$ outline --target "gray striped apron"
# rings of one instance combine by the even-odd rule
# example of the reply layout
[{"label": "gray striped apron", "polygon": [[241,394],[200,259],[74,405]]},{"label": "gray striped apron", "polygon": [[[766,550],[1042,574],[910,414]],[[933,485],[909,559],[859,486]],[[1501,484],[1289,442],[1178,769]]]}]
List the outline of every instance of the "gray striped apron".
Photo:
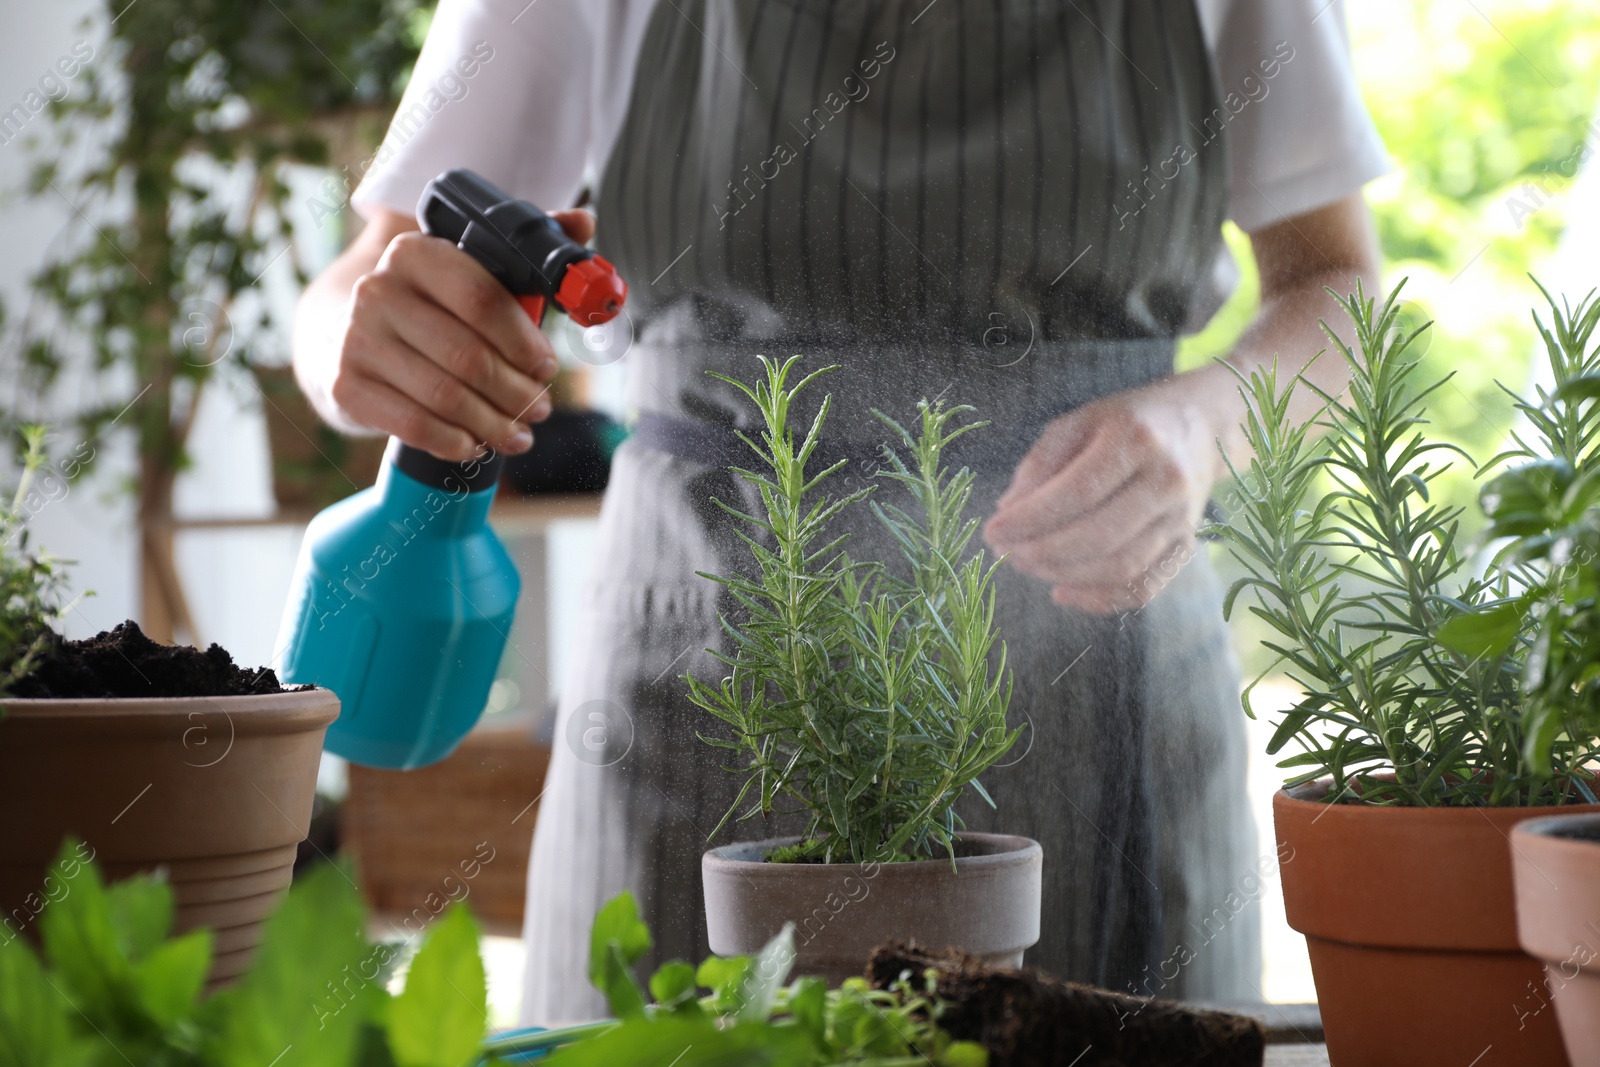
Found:
[{"label": "gray striped apron", "polygon": [[[634,891],[657,938],[649,963],[706,954],[698,860],[739,781],[695,734],[715,724],[686,701],[683,673],[717,678],[719,588],[695,574],[748,571],[748,552],[713,498],[750,508],[759,504],[725,466],[740,456],[731,431],[757,421],[745,399],[705,371],[752,379],[758,353],[840,364],[809,400],[833,393],[830,451],[853,461],[840,492],[867,481],[881,435],[872,407],[906,420],[921,396],[971,404],[994,425],[965,439],[954,458],[977,472],[973,513],[985,515],[1046,423],[1077,406],[1171,373],[1175,339],[1217,254],[1225,197],[1225,142],[1200,147],[1218,94],[1193,0],[676,0],[658,5],[642,45],[630,109],[599,188],[600,246],[633,283],[629,392],[640,430],[618,453],[601,518],[596,573],[586,595],[534,843],[525,936],[530,957],[523,1009],[528,1022],[592,1017],[603,1007],[584,982],[588,924],[600,903],[624,887]],[[1027,728],[1015,751],[983,779],[997,809],[969,797],[959,809],[968,827],[1031,835],[1045,847],[1042,936],[1027,961],[1069,978],[1161,996],[1251,998],[1259,954],[1256,912],[1229,905],[1256,865],[1254,830],[1244,796],[1243,726],[1215,579],[1202,557],[1170,576],[1149,608],[1123,616],[1095,617],[1055,607],[1046,585],[1005,567],[998,581],[998,617],[1016,679],[1012,721]],[[899,559],[894,545],[865,511],[840,523],[855,558]],[[781,819],[737,823],[723,839],[768,837],[795,829]]]}]

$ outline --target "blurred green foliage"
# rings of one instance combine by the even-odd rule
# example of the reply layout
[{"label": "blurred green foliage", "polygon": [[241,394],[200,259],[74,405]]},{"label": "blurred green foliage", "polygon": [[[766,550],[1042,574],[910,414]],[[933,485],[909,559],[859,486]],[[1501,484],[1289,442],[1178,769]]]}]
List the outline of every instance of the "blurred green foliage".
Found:
[{"label": "blurred green foliage", "polygon": [[[1392,0],[1346,4],[1353,58],[1365,101],[1396,168],[1366,188],[1385,259],[1383,288],[1408,277],[1406,319],[1413,325],[1433,320],[1432,333],[1421,342],[1424,379],[1455,375],[1429,402],[1430,436],[1461,446],[1482,463],[1501,450],[1515,413],[1500,383],[1520,392],[1527,385],[1538,340],[1529,309],[1543,302],[1529,275],[1546,276],[1566,226],[1566,197],[1583,167],[1600,167],[1600,114],[1600,5],[1544,0]],[[1179,366],[1193,367],[1228,350],[1257,309],[1260,286],[1246,237],[1234,231],[1227,236],[1242,273],[1236,294],[1202,334],[1184,340]],[[1433,485],[1435,494],[1464,509],[1463,535],[1471,538],[1483,525],[1468,464],[1460,463]],[[1251,620],[1239,619],[1235,642],[1250,667],[1260,667],[1258,637]],[[1600,259],[1591,277],[1568,281],[1566,295],[1575,303],[1600,283]],[[1218,561],[1230,578],[1236,576],[1219,554]]]},{"label": "blurred green foliage", "polygon": [[[1518,2],[1475,5],[1435,0],[1385,5],[1381,20],[1364,4],[1352,19],[1356,61],[1367,103],[1397,165],[1398,174],[1374,184],[1370,198],[1387,262],[1386,285],[1408,275],[1414,318],[1435,320],[1434,337],[1424,358],[1429,375],[1456,372],[1455,380],[1429,408],[1439,430],[1483,461],[1497,450],[1512,419],[1512,406],[1496,380],[1519,390],[1526,382],[1537,338],[1528,309],[1540,299],[1528,275],[1546,267],[1565,228],[1564,197],[1585,160],[1600,143],[1592,127],[1600,83],[1600,7],[1584,4]],[[1568,293],[1576,301],[1595,283],[1585,281],[1582,292]],[[1456,478],[1452,491],[1464,492],[1464,479]]]},{"label": "blurred green foliage", "polygon": [[[1527,374],[1536,338],[1528,310],[1539,298],[1529,278],[1553,253],[1564,228],[1563,199],[1586,158],[1600,150],[1600,126],[1593,126],[1600,89],[1600,6],[1522,0],[1472,5],[1450,0],[1398,0],[1394,4],[1349,4],[1354,60],[1366,103],[1395,163],[1395,172],[1367,188],[1385,259],[1385,288],[1407,276],[1412,320],[1437,322],[1426,358],[1431,372],[1456,372],[1455,386],[1430,409],[1447,437],[1488,458],[1509,425],[1512,408],[1494,381],[1520,387]],[[1241,265],[1241,282],[1233,298],[1202,334],[1184,341],[1180,365],[1193,366],[1227,350],[1255,311],[1260,289],[1246,239],[1230,226],[1229,244]]]}]

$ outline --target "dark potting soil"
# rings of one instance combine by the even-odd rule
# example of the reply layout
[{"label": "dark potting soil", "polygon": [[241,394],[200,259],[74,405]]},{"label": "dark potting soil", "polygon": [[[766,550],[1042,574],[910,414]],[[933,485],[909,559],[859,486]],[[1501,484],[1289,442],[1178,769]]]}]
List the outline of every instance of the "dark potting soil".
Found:
[{"label": "dark potting soil", "polygon": [[14,686],[11,696],[21,699],[58,699],[221,696],[281,693],[286,691],[270,668],[249,670],[236,665],[229,653],[216,644],[203,651],[191,646],[167,646],[151,641],[131,619],[91,638],[71,642],[58,637],[38,667]]},{"label": "dark potting soil", "polygon": [[1574,826],[1564,826],[1548,832],[1550,836],[1568,840],[1574,840],[1600,843],[1600,824],[1585,823]]},{"label": "dark potting soil", "polygon": [[1265,1033],[1255,1019],[1227,1013],[1190,1009],[1174,1003],[1142,999],[1062,980],[1030,968],[1017,970],[993,968],[955,949],[937,955],[903,943],[891,942],[874,950],[865,977],[877,988],[888,988],[907,970],[919,989],[921,975],[930,968],[937,972],[937,995],[950,1005],[939,1024],[958,1039],[977,1041],[989,1050],[991,1067],[1043,1067],[1073,1063],[1077,1067],[1261,1067],[1264,1061]]}]

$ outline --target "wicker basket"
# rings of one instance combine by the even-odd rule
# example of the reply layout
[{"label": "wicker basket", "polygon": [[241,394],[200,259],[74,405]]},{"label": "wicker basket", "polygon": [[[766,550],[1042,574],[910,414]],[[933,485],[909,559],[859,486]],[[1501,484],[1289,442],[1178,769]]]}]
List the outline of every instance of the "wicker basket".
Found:
[{"label": "wicker basket", "polygon": [[365,894],[377,917],[406,926],[425,925],[451,901],[463,899],[490,932],[513,933],[520,931],[531,838],[550,753],[547,746],[532,741],[526,718],[516,717],[511,723],[482,725],[467,737],[454,754],[437,764],[411,771],[385,771],[351,765],[343,822],[343,843],[358,863]]}]

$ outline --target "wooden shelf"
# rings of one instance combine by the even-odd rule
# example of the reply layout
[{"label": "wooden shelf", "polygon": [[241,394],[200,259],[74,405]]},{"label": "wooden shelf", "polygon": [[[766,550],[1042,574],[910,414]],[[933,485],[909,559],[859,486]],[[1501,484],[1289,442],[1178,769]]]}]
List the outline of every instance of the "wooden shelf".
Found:
[{"label": "wooden shelf", "polygon": [[[568,520],[598,518],[603,494],[554,494],[530,496],[502,492],[497,496],[491,511],[491,520],[497,528],[517,533],[541,532],[553,523]],[[228,517],[224,516],[181,517],[174,520],[172,527],[180,531],[203,530],[229,530],[306,525],[316,513],[293,511],[261,516]]]},{"label": "wooden shelf", "polygon": [[498,528],[511,532],[522,533],[542,531],[554,522],[583,519],[599,518],[603,494],[565,494],[527,495],[504,493],[498,496],[491,511],[491,520]]}]

